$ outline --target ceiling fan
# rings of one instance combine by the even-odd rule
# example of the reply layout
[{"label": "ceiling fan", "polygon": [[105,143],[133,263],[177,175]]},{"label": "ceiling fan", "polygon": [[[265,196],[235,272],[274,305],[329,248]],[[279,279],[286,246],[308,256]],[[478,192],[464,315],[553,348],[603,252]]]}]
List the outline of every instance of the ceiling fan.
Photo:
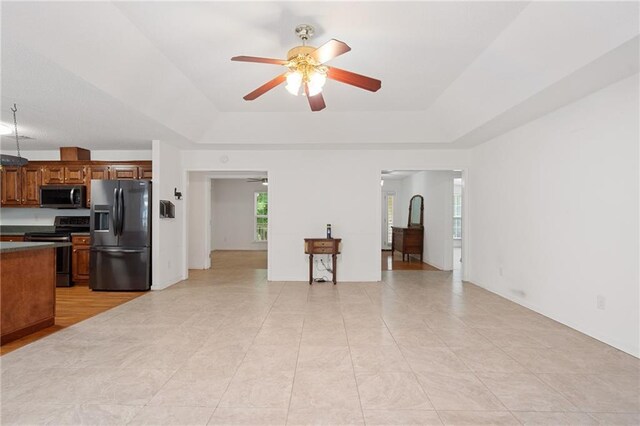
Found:
[{"label": "ceiling fan", "polygon": [[248,182],[256,182],[261,183],[266,186],[268,185],[268,179],[266,178],[249,178],[245,181]]},{"label": "ceiling fan", "polygon": [[376,79],[337,68],[325,65],[330,60],[351,50],[347,44],[336,39],[332,39],[318,48],[306,45],[307,40],[315,33],[311,25],[302,24],[295,28],[295,32],[302,41],[302,45],[290,49],[287,54],[287,59],[276,59],[247,56],[238,56],[231,58],[232,61],[251,62],[283,65],[289,69],[243,97],[246,101],[254,100],[268,91],[286,81],[286,88],[288,92],[297,96],[301,91],[308,99],[312,111],[319,111],[327,107],[322,94],[322,90],[327,78],[374,92],[381,88],[381,81]]}]

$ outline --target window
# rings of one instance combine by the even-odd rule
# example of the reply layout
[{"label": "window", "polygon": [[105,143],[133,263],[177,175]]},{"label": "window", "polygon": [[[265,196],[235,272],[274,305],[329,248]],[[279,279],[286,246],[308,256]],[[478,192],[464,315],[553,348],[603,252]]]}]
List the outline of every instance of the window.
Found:
[{"label": "window", "polygon": [[392,231],[394,211],[394,201],[395,193],[387,193],[387,216],[386,214],[387,222],[387,244],[390,245],[392,244]]},{"label": "window", "polygon": [[255,192],[254,197],[254,213],[255,217],[254,236],[255,241],[267,241],[268,215],[268,196],[267,192]]},{"label": "window", "polygon": [[454,206],[453,207],[453,239],[461,239],[461,229],[462,225],[461,221],[462,211],[462,198],[461,194],[454,194],[453,199]]}]

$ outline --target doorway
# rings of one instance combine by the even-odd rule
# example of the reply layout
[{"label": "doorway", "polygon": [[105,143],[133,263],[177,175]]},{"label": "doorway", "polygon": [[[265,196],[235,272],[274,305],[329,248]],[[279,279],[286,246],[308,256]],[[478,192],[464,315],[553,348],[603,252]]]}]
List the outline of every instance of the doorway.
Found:
[{"label": "doorway", "polygon": [[[454,244],[461,248],[461,211],[455,211],[454,199],[461,203],[461,190],[459,198],[454,196],[454,178],[458,178],[457,183],[461,183],[461,172],[453,170],[382,170],[381,175],[381,226],[382,270],[415,270],[454,271]],[[412,199],[422,199],[422,219],[412,219],[416,223],[411,223],[409,206]],[[458,234],[453,238],[457,229]]]},{"label": "doorway", "polygon": [[268,178],[266,172],[210,172],[189,172],[188,223],[188,265],[190,270],[205,269],[263,270],[266,276],[268,257],[268,233],[269,229],[268,200]]}]

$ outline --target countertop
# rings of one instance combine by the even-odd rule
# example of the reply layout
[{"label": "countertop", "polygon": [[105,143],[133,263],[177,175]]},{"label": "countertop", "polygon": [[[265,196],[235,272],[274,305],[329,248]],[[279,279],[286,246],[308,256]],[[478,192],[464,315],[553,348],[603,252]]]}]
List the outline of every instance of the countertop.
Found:
[{"label": "countertop", "polygon": [[0,235],[11,236],[23,235],[28,232],[55,232],[55,226],[39,225],[0,225]]},{"label": "countertop", "polygon": [[55,242],[0,242],[0,253],[15,252],[19,251],[34,250],[54,248],[61,247],[68,247],[72,245],[71,243],[67,242],[53,243]]},{"label": "countertop", "polygon": [[90,232],[73,232],[69,235],[74,236],[89,236],[91,235]]}]

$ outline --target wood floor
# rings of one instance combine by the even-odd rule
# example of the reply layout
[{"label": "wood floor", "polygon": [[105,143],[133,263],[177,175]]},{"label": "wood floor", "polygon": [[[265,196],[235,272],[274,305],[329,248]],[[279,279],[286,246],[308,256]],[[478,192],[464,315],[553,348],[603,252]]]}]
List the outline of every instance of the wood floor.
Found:
[{"label": "wood floor", "polygon": [[[237,250],[216,250],[211,252],[212,265],[211,269],[217,270],[230,269],[267,269],[267,251]],[[397,251],[392,258],[391,251],[382,251],[381,260],[381,268],[386,271],[395,270],[413,270],[440,271],[440,269],[426,263],[420,262],[418,258],[410,257],[409,261],[402,261],[402,255]]]},{"label": "wood floor", "polygon": [[215,270],[228,269],[267,269],[267,250],[215,250],[211,252],[211,269]]},{"label": "wood floor", "polygon": [[87,285],[76,285],[72,287],[60,287],[56,288],[56,308],[55,325],[1,346],[0,347],[0,355],[3,355],[28,344],[100,313],[127,302],[146,293],[147,292],[94,292],[89,289]]},{"label": "wood floor", "polygon": [[381,267],[383,271],[400,270],[417,270],[436,271],[440,271],[440,269],[426,263],[420,261],[418,258],[410,256],[408,261],[402,261],[402,255],[396,251],[392,257],[391,250],[382,251]]}]

